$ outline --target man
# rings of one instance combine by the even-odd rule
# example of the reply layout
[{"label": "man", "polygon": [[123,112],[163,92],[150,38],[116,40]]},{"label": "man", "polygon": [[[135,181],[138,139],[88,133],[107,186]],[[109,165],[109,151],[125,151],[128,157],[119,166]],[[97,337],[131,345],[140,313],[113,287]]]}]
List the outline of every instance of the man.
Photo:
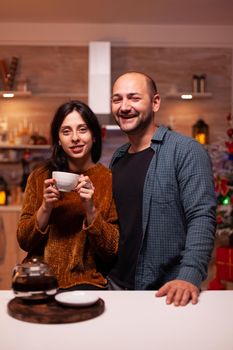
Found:
[{"label": "man", "polygon": [[154,115],[160,108],[160,97],[157,91],[155,82],[147,75],[137,72],[129,72],[119,77],[113,85],[112,104],[112,111],[116,121],[122,131],[128,135],[129,143],[119,148],[114,154],[110,165],[113,173],[113,191],[119,217],[121,233],[119,247],[119,256],[109,276],[110,285],[115,289],[157,290],[156,297],[166,296],[166,303],[185,306],[190,300],[193,304],[197,303],[201,283],[206,278],[208,265],[213,247],[216,222],[215,218],[216,202],[211,165],[209,157],[203,146],[193,139],[174,132],[165,127],[155,125]]}]

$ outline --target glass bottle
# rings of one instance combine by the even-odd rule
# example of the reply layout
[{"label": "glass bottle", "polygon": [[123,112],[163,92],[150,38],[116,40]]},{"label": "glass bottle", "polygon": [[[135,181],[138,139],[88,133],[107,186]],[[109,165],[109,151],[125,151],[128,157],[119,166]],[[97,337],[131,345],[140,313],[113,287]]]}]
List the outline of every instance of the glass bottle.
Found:
[{"label": "glass bottle", "polygon": [[197,75],[193,75],[192,78],[192,92],[195,93],[199,92],[199,76]]},{"label": "glass bottle", "polygon": [[199,77],[200,81],[200,93],[205,93],[206,91],[206,76],[207,75],[203,74]]}]

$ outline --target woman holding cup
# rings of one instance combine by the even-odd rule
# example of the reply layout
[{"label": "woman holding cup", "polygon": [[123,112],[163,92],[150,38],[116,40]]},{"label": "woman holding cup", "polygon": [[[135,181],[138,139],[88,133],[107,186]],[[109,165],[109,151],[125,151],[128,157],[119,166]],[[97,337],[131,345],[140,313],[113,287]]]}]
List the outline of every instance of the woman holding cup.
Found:
[{"label": "woman holding cup", "polygon": [[[101,156],[102,142],[101,129],[96,116],[88,106],[80,101],[70,101],[60,106],[56,112],[52,121],[50,130],[52,146],[52,155],[51,159],[31,173],[27,181],[22,210],[17,232],[17,236],[20,247],[28,252],[26,260],[37,256],[48,264],[57,278],[60,289],[103,289],[107,287],[107,280],[104,276],[117,253],[119,233],[117,215],[112,195],[112,179],[110,170],[98,162]],[[72,172],[73,190],[61,188],[57,175],[61,176],[63,182],[69,182],[69,176]]]}]

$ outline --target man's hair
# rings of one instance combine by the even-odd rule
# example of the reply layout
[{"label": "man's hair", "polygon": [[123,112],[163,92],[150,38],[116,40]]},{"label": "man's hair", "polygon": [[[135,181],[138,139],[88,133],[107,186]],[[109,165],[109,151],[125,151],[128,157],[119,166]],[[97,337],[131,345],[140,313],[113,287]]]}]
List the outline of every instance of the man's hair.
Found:
[{"label": "man's hair", "polygon": [[153,94],[154,95],[158,93],[156,84],[154,80],[148,75],[143,73],[138,73],[144,75],[148,83],[150,89]]},{"label": "man's hair", "polygon": [[148,84],[149,89],[153,96],[158,93],[157,87],[155,81],[147,74],[142,72],[136,71],[129,71],[117,77],[117,79],[115,79],[114,84],[118,79],[119,78],[125,75],[132,74],[138,74],[144,76]]}]

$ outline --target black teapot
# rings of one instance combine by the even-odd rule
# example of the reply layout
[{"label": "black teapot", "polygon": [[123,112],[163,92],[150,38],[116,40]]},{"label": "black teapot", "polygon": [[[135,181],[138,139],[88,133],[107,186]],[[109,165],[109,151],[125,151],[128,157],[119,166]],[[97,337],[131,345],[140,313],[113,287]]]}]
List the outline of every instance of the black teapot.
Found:
[{"label": "black teapot", "polygon": [[56,278],[51,272],[48,265],[42,262],[38,258],[34,258],[26,263],[18,264],[13,268],[12,287],[15,296],[23,299],[34,300],[42,300],[50,297],[56,294],[58,287],[58,283]]}]

